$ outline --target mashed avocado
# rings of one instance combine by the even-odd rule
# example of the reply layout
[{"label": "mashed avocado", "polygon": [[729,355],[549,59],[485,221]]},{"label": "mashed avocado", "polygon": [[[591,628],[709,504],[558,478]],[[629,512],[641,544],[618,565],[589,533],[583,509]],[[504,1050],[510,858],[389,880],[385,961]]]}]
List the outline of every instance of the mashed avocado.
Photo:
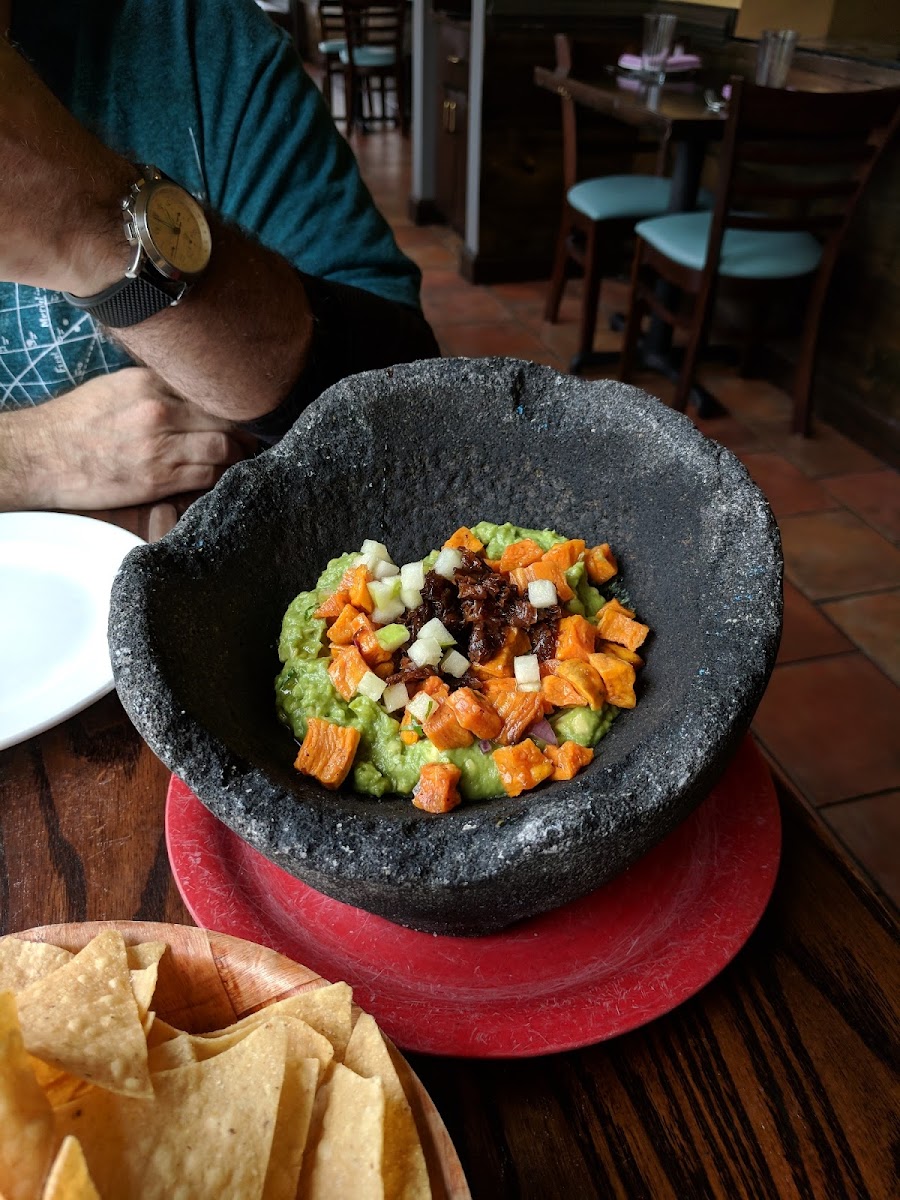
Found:
[{"label": "mashed avocado", "polygon": [[[483,799],[505,795],[491,752],[483,753],[477,741],[465,748],[440,751],[425,737],[410,747],[399,738],[400,723],[379,704],[359,694],[347,703],[337,692],[328,674],[329,654],[325,621],[312,615],[322,602],[336,590],[344,573],[358,558],[358,551],[330,560],[313,590],[298,594],[284,616],[279,645],[279,658],[284,665],[275,682],[278,714],[299,742],[305,737],[308,717],[318,717],[336,724],[355,726],[361,736],[350,778],[353,789],[379,797],[389,793],[411,794],[425,762],[450,761],[460,768],[459,792],[468,799]],[[556,713],[550,722],[559,738],[591,747],[605,734],[619,710],[607,703],[597,713],[586,707],[567,708]],[[507,546],[528,537],[545,550],[565,539],[553,531],[525,529],[512,525],[481,522],[471,530],[485,544],[487,557],[498,560]],[[605,601],[598,591],[588,583],[582,561],[565,573],[576,595],[567,605],[568,611],[593,617]],[[434,563],[438,550],[425,558],[426,571]]]}]

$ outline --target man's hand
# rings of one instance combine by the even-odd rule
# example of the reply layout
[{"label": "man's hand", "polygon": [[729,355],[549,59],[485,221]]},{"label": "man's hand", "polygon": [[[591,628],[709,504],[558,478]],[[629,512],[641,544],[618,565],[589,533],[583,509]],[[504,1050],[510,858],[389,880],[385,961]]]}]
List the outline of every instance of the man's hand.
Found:
[{"label": "man's hand", "polygon": [[120,507],[211,487],[228,466],[252,453],[256,442],[224,421],[177,397],[150,369],[131,368],[90,380],[65,395],[32,408],[0,415],[0,509],[55,508],[82,510]]}]

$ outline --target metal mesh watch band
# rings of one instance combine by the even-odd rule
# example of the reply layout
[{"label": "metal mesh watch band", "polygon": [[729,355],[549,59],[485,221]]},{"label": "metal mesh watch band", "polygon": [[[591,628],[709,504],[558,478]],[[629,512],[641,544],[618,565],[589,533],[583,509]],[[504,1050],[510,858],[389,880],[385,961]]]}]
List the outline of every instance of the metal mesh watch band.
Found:
[{"label": "metal mesh watch band", "polygon": [[64,293],[67,300],[105,325],[114,328],[123,328],[135,325],[178,301],[185,290],[185,284],[168,284],[169,290],[156,286],[142,274],[134,278],[127,278],[90,297],[79,297]]}]

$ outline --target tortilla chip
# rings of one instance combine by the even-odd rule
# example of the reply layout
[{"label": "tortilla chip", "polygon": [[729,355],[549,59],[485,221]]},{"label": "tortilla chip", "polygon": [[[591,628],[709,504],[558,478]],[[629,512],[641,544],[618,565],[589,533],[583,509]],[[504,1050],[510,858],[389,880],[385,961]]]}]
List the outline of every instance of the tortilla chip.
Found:
[{"label": "tortilla chip", "polygon": [[181,1031],[170,1025],[157,1015],[147,1031],[147,1038],[148,1050],[162,1043],[173,1039],[181,1035]]},{"label": "tortilla chip", "polygon": [[95,1088],[80,1099],[56,1111],[59,1133],[78,1136],[92,1176],[101,1195],[123,1200],[170,1200],[174,1196],[259,1198],[266,1176],[284,1076],[288,1034],[274,1021],[212,1059],[155,1075],[155,1098],[143,1101]]},{"label": "tortilla chip", "polygon": [[384,1143],[384,1186],[386,1200],[420,1200],[431,1195],[426,1163],[414,1117],[388,1048],[374,1019],[368,1013],[362,1013],[356,1021],[344,1058],[345,1066],[364,1078],[380,1077],[385,1096]]},{"label": "tortilla chip", "polygon": [[47,976],[73,957],[68,950],[44,943],[25,940],[9,935],[0,939],[0,991],[8,990],[17,993],[29,985]]},{"label": "tortilla chip", "polygon": [[385,1107],[384,1092],[380,1079],[365,1079],[338,1063],[331,1080],[319,1089],[317,1107],[321,1106],[321,1122],[312,1151],[303,1167],[301,1193],[310,1200],[384,1200],[385,1194],[382,1176]]},{"label": "tortilla chip", "polygon": [[85,948],[47,977],[28,986],[18,995],[19,1015],[26,1049],[45,1063],[101,1087],[127,1095],[150,1097],[154,1094],[147,1065],[147,1045],[133,991],[121,932],[109,928],[93,939]]},{"label": "tortilla chip", "polygon": [[75,1137],[68,1136],[63,1141],[44,1186],[41,1200],[100,1200],[100,1196],[91,1180],[80,1144]]},{"label": "tortilla chip", "polygon": [[53,1112],[30,1067],[23,1042],[16,1009],[16,1002],[11,992],[2,992],[0,996],[0,1189],[7,1200],[30,1200],[40,1194],[41,1185],[52,1160],[56,1144]]},{"label": "tortilla chip", "polygon": [[264,1009],[254,1016],[261,1018],[256,1024],[233,1028],[228,1032],[217,1035],[193,1035],[184,1033],[155,1047],[149,1052],[148,1061],[151,1072],[170,1069],[195,1061],[203,1061],[226,1050],[271,1020],[281,1020],[288,1033],[288,1055],[295,1060],[313,1058],[318,1062],[321,1077],[333,1059],[333,1048],[329,1041],[299,1018],[281,1015],[276,1011]]},{"label": "tortilla chip", "polygon": [[316,1058],[293,1058],[288,1048],[284,1079],[263,1193],[262,1200],[295,1200],[315,1098],[317,1083],[320,1076],[320,1064]]},{"label": "tortilla chip", "polygon": [[157,965],[168,947],[166,942],[158,941],[152,941],[144,943],[137,943],[126,947],[127,962],[130,970],[141,970],[151,966]]},{"label": "tortilla chip", "polygon": [[351,1014],[352,990],[347,983],[337,983],[318,988],[302,991],[248,1015],[230,1026],[214,1033],[197,1035],[206,1039],[223,1036],[240,1029],[253,1028],[274,1016],[296,1016],[328,1039],[334,1049],[335,1059],[342,1060],[351,1032]]}]

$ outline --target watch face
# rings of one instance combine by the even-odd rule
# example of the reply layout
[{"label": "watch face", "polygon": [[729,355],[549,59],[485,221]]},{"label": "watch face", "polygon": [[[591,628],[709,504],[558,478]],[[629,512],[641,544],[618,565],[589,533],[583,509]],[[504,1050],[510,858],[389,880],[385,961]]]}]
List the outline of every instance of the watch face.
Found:
[{"label": "watch face", "polygon": [[145,217],[147,229],[158,252],[171,268],[180,275],[193,275],[203,270],[209,261],[211,245],[210,230],[201,206],[190,194],[174,183],[161,182],[148,197]]}]

